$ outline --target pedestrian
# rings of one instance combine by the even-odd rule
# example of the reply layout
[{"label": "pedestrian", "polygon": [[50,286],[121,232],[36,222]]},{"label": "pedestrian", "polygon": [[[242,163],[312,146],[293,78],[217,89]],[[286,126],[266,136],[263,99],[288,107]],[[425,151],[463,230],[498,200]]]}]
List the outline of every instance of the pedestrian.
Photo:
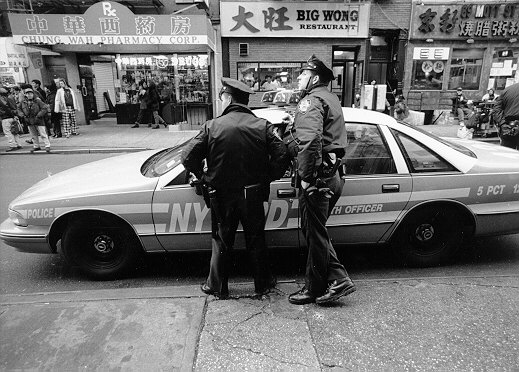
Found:
[{"label": "pedestrian", "polygon": [[47,96],[45,92],[42,88],[41,85],[41,81],[37,79],[33,79],[31,82],[31,86],[34,92],[35,96],[35,97],[39,98],[44,102],[46,102],[46,96]]},{"label": "pedestrian", "polygon": [[45,118],[47,112],[46,105],[40,98],[36,97],[32,88],[26,88],[24,91],[26,99],[18,105],[18,116],[25,118],[27,124],[31,135],[32,136],[33,146],[31,153],[35,151],[41,150],[39,139],[40,136],[44,143],[46,152],[50,152],[50,142],[46,131],[44,118]]},{"label": "pedestrian", "polygon": [[22,148],[20,141],[20,131],[16,121],[18,120],[16,103],[12,97],[9,97],[9,91],[4,87],[0,87],[0,118],[2,125],[2,129],[6,137],[7,137],[9,146],[6,152],[14,151]]},{"label": "pedestrian", "polygon": [[167,128],[167,124],[164,119],[160,116],[158,112],[160,107],[160,95],[155,83],[151,80],[148,86],[148,104],[149,108],[152,112],[153,116],[154,124],[151,129],[159,129],[161,123]]},{"label": "pedestrian", "polygon": [[46,102],[48,106],[48,111],[47,116],[52,127],[54,132],[53,137],[56,138],[62,138],[61,123],[61,113],[55,111],[55,100],[57,92],[57,88],[55,83],[52,83],[46,86],[47,94]]},{"label": "pedestrian", "polygon": [[70,88],[64,79],[59,79],[59,89],[57,90],[54,107],[55,112],[61,113],[61,123],[62,131],[65,135],[66,139],[70,137],[70,134],[79,135],[79,131],[75,111],[80,109],[77,103],[74,91]]},{"label": "pedestrian", "polygon": [[483,94],[482,101],[485,102],[494,102],[499,96],[499,95],[495,93],[494,89],[490,88],[491,89],[488,89],[486,94],[484,96]]},{"label": "pedestrian", "polygon": [[[145,80],[140,80],[138,84],[138,96],[140,104],[139,109],[138,115],[135,124],[130,128],[138,128],[148,111],[148,103],[149,97],[147,84]],[[151,124],[148,124],[148,127],[151,127]]]},{"label": "pedestrian", "polygon": [[515,83],[504,90],[502,94],[497,98],[492,111],[494,121],[497,125],[499,129],[500,142],[501,146],[507,147],[519,150],[519,83]]},{"label": "pedestrian", "polygon": [[456,96],[451,100],[453,100],[454,110],[457,113],[460,127],[465,125],[465,120],[470,118],[474,112],[468,107],[468,101],[464,95],[463,96],[463,91],[462,87],[458,87]]},{"label": "pedestrian", "polygon": [[301,98],[296,110],[293,127],[297,145],[296,150],[297,169],[294,171],[300,180],[300,194],[299,201],[302,231],[308,248],[304,288],[288,296],[290,303],[299,305],[311,303],[327,304],[355,291],[355,286],[344,267],[339,261],[330,240],[326,226],[329,215],[341,195],[344,183],[339,172],[342,158],[345,154],[347,139],[341,105],[337,96],[329,91],[327,87],[334,78],[333,71],[313,54],[303,67],[298,79]]},{"label": "pedestrian", "polygon": [[[265,216],[263,203],[268,200],[270,182],[282,176],[288,164],[285,147],[281,139],[274,134],[272,123],[255,116],[248,107],[249,97],[254,92],[247,85],[234,79],[221,78],[223,86],[219,94],[224,108],[222,115],[203,124],[199,133],[191,141],[182,153],[182,162],[187,171],[192,172],[207,188],[211,212],[212,230],[212,254],[208,278],[201,286],[202,292],[224,298],[228,296],[228,280],[231,256],[238,224],[241,221],[245,235],[246,248],[250,256],[256,294],[262,295],[267,293],[277,284],[268,262],[265,234]],[[204,172],[203,159],[208,163]]]},{"label": "pedestrian", "polygon": [[403,95],[399,95],[395,103],[394,110],[394,118],[400,121],[404,121],[409,115],[409,110],[404,97]]}]

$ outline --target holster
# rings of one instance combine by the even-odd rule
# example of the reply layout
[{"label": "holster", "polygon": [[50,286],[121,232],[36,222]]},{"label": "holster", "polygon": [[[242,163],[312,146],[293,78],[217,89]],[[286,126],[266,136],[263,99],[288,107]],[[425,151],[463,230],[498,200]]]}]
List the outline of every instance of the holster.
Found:
[{"label": "holster", "polygon": [[292,165],[291,184],[291,186],[295,188],[299,188],[301,185],[301,180],[298,171],[298,163],[297,158],[294,158],[293,162],[292,163],[293,167]]},{"label": "holster", "polygon": [[210,202],[209,190],[209,186],[201,180],[195,180],[191,182],[191,186],[195,187],[195,193],[198,195],[202,196],[208,208],[210,208],[211,207]]},{"label": "holster", "polygon": [[323,155],[323,161],[319,170],[318,175],[319,177],[328,178],[334,176],[337,171],[341,169],[342,159],[337,157],[335,163],[332,163],[330,156],[327,153],[324,157]]}]

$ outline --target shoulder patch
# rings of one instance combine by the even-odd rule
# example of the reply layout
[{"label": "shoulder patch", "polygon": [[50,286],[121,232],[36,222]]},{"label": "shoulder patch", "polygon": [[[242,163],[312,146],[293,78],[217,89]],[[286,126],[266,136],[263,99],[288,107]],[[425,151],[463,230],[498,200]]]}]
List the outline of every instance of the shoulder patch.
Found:
[{"label": "shoulder patch", "polygon": [[297,107],[299,112],[303,113],[304,114],[308,111],[311,106],[311,100],[309,99],[304,99],[300,101]]}]

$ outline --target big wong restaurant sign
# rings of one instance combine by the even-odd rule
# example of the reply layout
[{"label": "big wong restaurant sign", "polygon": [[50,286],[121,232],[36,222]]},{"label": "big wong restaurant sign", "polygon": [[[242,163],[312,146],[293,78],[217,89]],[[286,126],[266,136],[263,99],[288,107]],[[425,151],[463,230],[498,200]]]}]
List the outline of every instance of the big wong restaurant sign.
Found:
[{"label": "big wong restaurant sign", "polygon": [[137,44],[158,44],[207,45],[215,50],[215,34],[210,22],[205,16],[201,15],[182,16],[178,15],[136,15],[119,3],[104,1],[91,5],[83,15],[73,14],[9,14],[14,43],[19,44],[124,44],[128,45]]},{"label": "big wong restaurant sign", "polygon": [[370,5],[366,3],[342,3],[290,2],[272,1],[268,2],[220,1],[221,31],[223,37],[290,37],[333,38],[368,38],[369,15]]},{"label": "big wong restaurant sign", "polygon": [[501,2],[493,1],[483,2],[443,3],[429,1],[414,3],[413,8],[411,32],[412,38],[451,39],[500,40],[518,39],[519,35],[519,2]]}]

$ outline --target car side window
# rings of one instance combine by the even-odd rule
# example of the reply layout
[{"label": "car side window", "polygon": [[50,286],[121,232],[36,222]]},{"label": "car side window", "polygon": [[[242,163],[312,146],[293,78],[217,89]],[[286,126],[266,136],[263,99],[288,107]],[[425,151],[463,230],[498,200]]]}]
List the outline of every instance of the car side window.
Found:
[{"label": "car side window", "polygon": [[439,155],[410,137],[398,131],[393,130],[394,134],[406,160],[408,166],[412,173],[441,172],[452,171],[456,170],[453,166],[440,157]]},{"label": "car side window", "polygon": [[348,143],[344,159],[346,168],[346,175],[392,174],[390,173],[396,173],[396,167],[394,161],[382,136],[377,126],[372,124],[346,124]]}]

